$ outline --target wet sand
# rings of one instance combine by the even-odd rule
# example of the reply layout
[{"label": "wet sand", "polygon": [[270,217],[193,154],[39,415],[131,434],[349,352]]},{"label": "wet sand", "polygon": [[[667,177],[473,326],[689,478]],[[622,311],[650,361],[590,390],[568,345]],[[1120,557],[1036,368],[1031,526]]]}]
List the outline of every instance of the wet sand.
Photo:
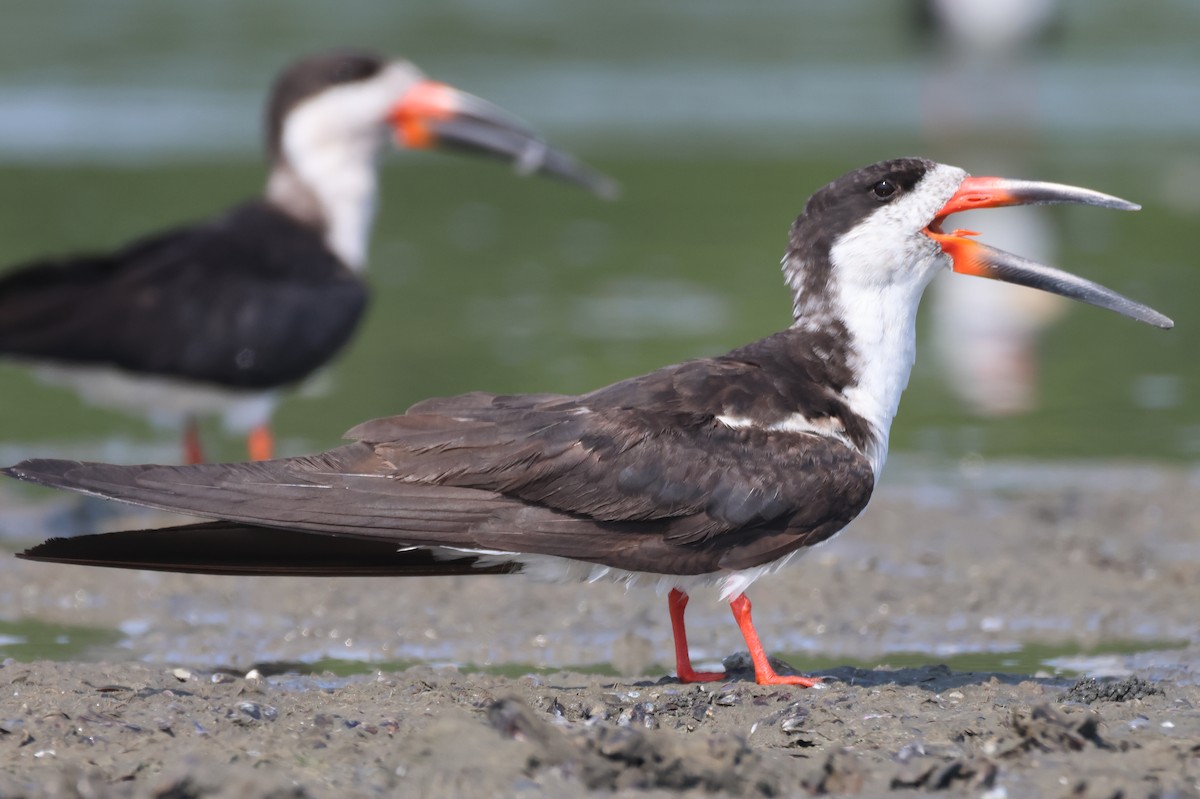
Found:
[{"label": "wet sand", "polygon": [[[755,686],[735,660],[730,681],[696,687],[663,676],[671,658],[665,599],[612,585],[546,586],[511,577],[419,581],[247,579],[121,572],[0,560],[0,604],[5,618],[119,629],[119,643],[74,662],[5,662],[0,671],[0,796],[117,796],[578,795],[595,792],[754,796],[833,794],[872,796],[946,790],[950,796],[1200,796],[1200,635],[1200,475],[1189,469],[974,464],[938,470],[899,461],[862,520],[787,570],[753,586],[755,617],[767,647],[799,664],[870,664],[821,666],[824,686],[808,690]],[[6,542],[19,527],[61,528],[137,522],[111,510],[46,504],[47,494],[5,493]],[[725,606],[699,594],[688,608],[694,659],[714,665],[743,647]],[[358,676],[286,671],[287,664],[325,658],[386,666]],[[1033,674],[1005,672],[1006,658],[1031,650],[1058,655]],[[938,665],[963,651],[979,653],[980,671]],[[1110,678],[1077,686],[1054,667]],[[923,665],[898,669],[887,665],[915,652]]]}]

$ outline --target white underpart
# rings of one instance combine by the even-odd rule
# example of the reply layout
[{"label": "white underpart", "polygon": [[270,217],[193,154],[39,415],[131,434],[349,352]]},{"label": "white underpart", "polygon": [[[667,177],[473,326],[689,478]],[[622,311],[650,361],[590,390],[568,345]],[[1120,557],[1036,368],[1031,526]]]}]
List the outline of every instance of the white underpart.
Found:
[{"label": "white underpart", "polygon": [[476,567],[485,568],[508,563],[520,563],[521,574],[537,582],[550,583],[607,582],[622,584],[627,588],[651,588],[661,596],[676,588],[690,594],[698,588],[718,587],[719,599],[727,601],[746,591],[751,584],[760,578],[784,568],[793,559],[807,552],[811,547],[793,552],[773,562],[749,569],[720,571],[696,575],[678,575],[633,571],[550,555],[527,554],[494,550],[450,547],[403,547],[399,551],[427,549],[436,557],[448,560],[470,556],[478,557]]},{"label": "white underpart", "polygon": [[235,434],[243,434],[268,422],[279,401],[278,392],[253,390],[239,391],[171,378],[136,374],[107,366],[71,366],[39,365],[34,370],[35,375],[46,383],[71,388],[89,405],[142,413],[156,426],[178,429],[191,417],[221,414],[226,431]]},{"label": "white underpart", "polygon": [[326,225],[326,244],[347,265],[357,270],[365,266],[377,195],[377,159],[387,139],[389,113],[406,90],[424,76],[408,62],[393,62],[371,79],[330,88],[296,106],[284,121],[281,146],[287,169],[280,169],[271,176],[266,195],[287,208],[287,194],[295,190],[294,182],[297,178],[315,197]]},{"label": "white underpart", "polygon": [[967,173],[953,166],[937,165],[909,194],[881,208],[837,241],[830,254],[836,278],[832,283],[834,313],[843,321],[851,337],[856,382],[843,393],[848,406],[870,424],[875,436],[865,453],[878,480],[887,455],[889,431],[910,376],[916,353],[916,317],[921,295],[938,272],[952,265],[937,243],[921,232],[959,187]]}]

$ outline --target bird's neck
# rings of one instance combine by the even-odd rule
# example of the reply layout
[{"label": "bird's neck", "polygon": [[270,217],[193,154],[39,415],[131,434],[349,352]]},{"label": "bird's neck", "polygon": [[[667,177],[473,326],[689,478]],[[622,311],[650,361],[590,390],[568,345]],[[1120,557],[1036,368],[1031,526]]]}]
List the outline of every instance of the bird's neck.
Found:
[{"label": "bird's neck", "polygon": [[267,200],[298,220],[320,231],[327,247],[347,266],[357,271],[365,267],[377,196],[376,152],[378,147],[371,141],[334,148],[328,147],[303,153],[300,157],[280,158],[272,169],[266,190]]},{"label": "bird's neck", "polygon": [[916,311],[923,286],[892,283],[876,285],[845,285],[832,278],[823,284],[820,292],[802,293],[797,291],[792,329],[808,333],[837,330],[839,334],[834,339],[842,351],[830,355],[849,366],[850,378],[839,393],[851,411],[862,418],[871,431],[863,451],[878,478],[887,457],[890,427],[896,415],[901,395],[908,383],[916,352]]}]

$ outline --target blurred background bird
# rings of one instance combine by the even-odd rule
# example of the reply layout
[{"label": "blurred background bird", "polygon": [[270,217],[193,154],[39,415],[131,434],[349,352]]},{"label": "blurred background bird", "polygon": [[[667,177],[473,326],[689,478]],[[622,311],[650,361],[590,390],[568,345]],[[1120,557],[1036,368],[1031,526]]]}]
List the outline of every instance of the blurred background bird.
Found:
[{"label": "blurred background bird", "polygon": [[138,410],[161,422],[184,428],[184,458],[192,464],[204,460],[195,418],[219,412],[228,429],[246,434],[251,459],[269,459],[275,450],[268,422],[282,388],[305,379],[337,354],[356,330],[367,306],[367,288],[360,275],[366,264],[377,191],[377,161],[390,128],[398,145],[410,148],[446,147],[510,160],[526,172],[544,172],[607,196],[615,190],[613,182],[548,146],[529,129],[494,105],[427,78],[414,64],[354,50],[338,50],[302,58],[284,69],[273,85],[266,108],[266,143],[271,167],[264,195],[209,220],[145,236],[111,254],[53,258],[8,270],[0,280],[0,354],[47,364],[38,369],[43,378],[75,387],[89,402]]}]

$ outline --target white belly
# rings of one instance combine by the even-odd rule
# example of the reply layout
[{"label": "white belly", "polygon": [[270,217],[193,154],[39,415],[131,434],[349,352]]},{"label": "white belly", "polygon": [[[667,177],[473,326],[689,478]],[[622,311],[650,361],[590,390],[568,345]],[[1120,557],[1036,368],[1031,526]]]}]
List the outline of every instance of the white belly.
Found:
[{"label": "white belly", "polygon": [[538,582],[614,582],[630,588],[651,587],[661,596],[676,588],[690,595],[696,588],[718,587],[720,599],[727,601],[746,591],[753,581],[782,569],[795,558],[807,552],[811,547],[792,552],[773,562],[749,569],[735,570],[724,570],[698,575],[675,575],[633,571],[554,556],[449,548],[433,549],[435,554],[443,554],[447,559],[472,555],[480,557],[477,564],[480,568],[506,563],[521,563],[521,573]]},{"label": "white belly", "polygon": [[43,382],[72,389],[88,404],[140,414],[159,426],[178,428],[190,417],[220,415],[229,433],[244,434],[255,427],[267,423],[279,400],[277,391],[227,389],[171,378],[136,374],[106,366],[77,366],[39,365],[32,371]]}]

